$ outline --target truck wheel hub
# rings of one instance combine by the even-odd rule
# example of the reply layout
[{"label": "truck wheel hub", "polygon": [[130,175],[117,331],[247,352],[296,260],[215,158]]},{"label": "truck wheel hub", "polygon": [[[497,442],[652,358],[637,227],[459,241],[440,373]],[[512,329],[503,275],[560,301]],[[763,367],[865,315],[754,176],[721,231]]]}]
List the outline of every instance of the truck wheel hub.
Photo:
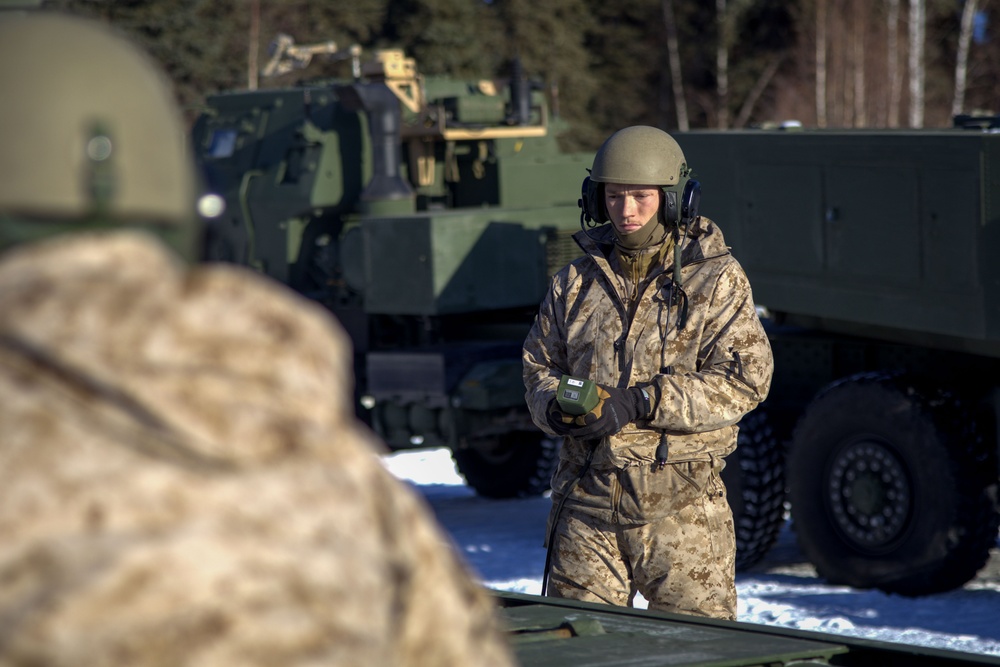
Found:
[{"label": "truck wheel hub", "polygon": [[850,543],[866,551],[876,551],[888,548],[904,532],[911,509],[911,489],[904,465],[890,449],[878,442],[870,439],[859,439],[843,447],[832,463],[829,476],[828,501],[835,523]]}]

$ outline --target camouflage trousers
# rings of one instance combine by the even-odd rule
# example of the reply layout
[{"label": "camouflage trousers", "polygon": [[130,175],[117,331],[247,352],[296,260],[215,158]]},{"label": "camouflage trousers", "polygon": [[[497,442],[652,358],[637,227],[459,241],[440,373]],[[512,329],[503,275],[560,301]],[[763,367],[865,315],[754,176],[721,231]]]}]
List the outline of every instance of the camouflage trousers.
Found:
[{"label": "camouflage trousers", "polygon": [[[663,508],[651,520],[641,523],[622,523],[613,515],[590,511],[568,502],[561,510],[553,540],[547,594],[551,596],[630,607],[637,592],[649,602],[649,609],[724,619],[735,619],[737,599],[735,584],[735,542],[734,525],[724,486],[716,471],[707,472],[707,485],[694,497],[679,497],[676,508]],[[580,486],[593,486],[585,481]],[[554,503],[552,521],[557,508]]]}]

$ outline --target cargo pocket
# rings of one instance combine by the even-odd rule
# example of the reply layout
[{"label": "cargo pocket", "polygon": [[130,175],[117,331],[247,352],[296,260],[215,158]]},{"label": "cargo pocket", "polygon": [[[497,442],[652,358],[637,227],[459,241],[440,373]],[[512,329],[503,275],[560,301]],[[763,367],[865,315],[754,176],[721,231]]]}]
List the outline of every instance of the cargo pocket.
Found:
[{"label": "cargo pocket", "polygon": [[672,469],[677,478],[675,496],[676,508],[681,509],[696,501],[710,491],[713,474],[712,463],[704,461],[687,461],[667,466],[667,471]]},{"label": "cargo pocket", "polygon": [[646,521],[674,514],[698,501],[708,494],[713,465],[707,461],[686,461],[669,464],[662,469],[652,470],[650,466],[635,466],[624,469],[619,477],[624,492],[619,506],[622,517],[628,520]]}]

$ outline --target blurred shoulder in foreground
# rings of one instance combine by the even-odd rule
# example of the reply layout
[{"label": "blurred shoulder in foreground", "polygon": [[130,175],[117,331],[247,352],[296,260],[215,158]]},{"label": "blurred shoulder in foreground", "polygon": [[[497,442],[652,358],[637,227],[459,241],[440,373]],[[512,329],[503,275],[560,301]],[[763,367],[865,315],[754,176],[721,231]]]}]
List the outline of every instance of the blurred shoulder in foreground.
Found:
[{"label": "blurred shoulder in foreground", "polygon": [[420,499],[383,469],[374,440],[352,414],[349,340],[328,314],[273,282],[237,267],[194,265],[199,232],[193,213],[193,181],[183,128],[165,79],[141,51],[101,26],[69,17],[28,13],[0,17],[0,129],[5,147],[0,156],[0,483],[0,665],[510,665],[512,659],[488,595],[472,578]]}]

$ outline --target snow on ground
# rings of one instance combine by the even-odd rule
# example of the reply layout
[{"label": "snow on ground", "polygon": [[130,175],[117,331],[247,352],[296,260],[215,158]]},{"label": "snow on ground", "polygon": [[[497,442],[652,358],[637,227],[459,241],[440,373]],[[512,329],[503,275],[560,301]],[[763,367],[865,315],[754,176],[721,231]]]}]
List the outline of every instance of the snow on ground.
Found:
[{"label": "snow on ground", "polygon": [[[980,577],[958,590],[915,599],[824,584],[799,554],[791,530],[786,526],[768,557],[751,572],[737,575],[739,621],[807,630],[837,633],[866,638],[1000,656],[1000,581],[995,577]],[[446,449],[400,452],[384,457],[385,465],[395,476],[412,484],[425,498],[481,582],[491,589],[539,594],[545,558],[543,535],[550,502],[547,498],[492,500],[477,497],[457,472]]]}]

